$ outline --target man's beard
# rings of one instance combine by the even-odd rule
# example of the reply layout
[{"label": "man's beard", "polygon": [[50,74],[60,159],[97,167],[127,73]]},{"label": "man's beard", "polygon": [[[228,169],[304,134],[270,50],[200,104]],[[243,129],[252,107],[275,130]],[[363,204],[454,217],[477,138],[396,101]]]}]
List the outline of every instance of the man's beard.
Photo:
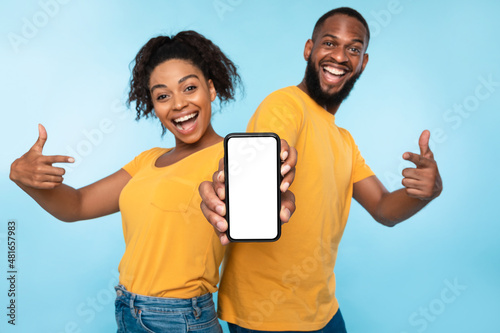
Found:
[{"label": "man's beard", "polygon": [[353,87],[355,83],[362,73],[360,72],[356,74],[345,82],[344,86],[337,93],[329,94],[325,92],[321,89],[319,78],[319,74],[316,70],[310,58],[309,58],[306,69],[305,80],[306,86],[310,97],[317,103],[321,106],[329,109],[333,107],[337,107],[347,98]]}]

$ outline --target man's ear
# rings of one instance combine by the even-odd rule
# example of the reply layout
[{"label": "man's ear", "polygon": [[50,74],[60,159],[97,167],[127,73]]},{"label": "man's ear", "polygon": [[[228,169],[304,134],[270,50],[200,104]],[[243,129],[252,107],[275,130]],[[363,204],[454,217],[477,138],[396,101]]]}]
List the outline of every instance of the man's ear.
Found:
[{"label": "man's ear", "polygon": [[369,59],[369,56],[366,52],[363,56],[362,69],[363,72],[367,64]]},{"label": "man's ear", "polygon": [[310,56],[312,52],[312,49],[314,45],[314,42],[310,39],[308,39],[305,45],[304,50],[304,58],[307,62],[308,61]]}]

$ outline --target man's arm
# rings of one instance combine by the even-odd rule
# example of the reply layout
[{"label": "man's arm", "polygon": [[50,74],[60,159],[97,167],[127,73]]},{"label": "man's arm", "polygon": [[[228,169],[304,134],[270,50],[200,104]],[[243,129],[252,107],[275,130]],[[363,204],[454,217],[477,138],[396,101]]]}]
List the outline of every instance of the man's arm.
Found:
[{"label": "man's arm", "polygon": [[391,192],[388,191],[376,176],[369,177],[354,184],[353,193],[353,197],[380,223],[387,226],[393,226],[407,219],[415,214],[441,193],[442,189],[442,181],[432,152],[429,148],[429,144],[430,132],[426,130],[421,135],[419,140],[420,154],[416,154],[408,152],[403,154],[403,158],[414,163],[416,167],[403,169],[403,174],[404,178],[402,181],[404,188]]},{"label": "man's arm", "polygon": [[[273,132],[279,135],[281,139],[281,151],[280,155],[283,162],[281,170],[283,177],[280,188],[282,193],[281,196],[281,204],[280,219],[282,223],[288,222],[295,209],[295,199],[294,195],[288,188],[292,184],[295,174],[295,167],[297,163],[297,152],[294,147],[296,143],[299,124],[302,122],[302,112],[298,107],[297,103],[290,99],[288,95],[281,90],[271,94],[261,103],[249,122],[247,128],[247,132]],[[224,166],[222,158],[219,164],[219,170],[214,173],[212,182],[207,181],[202,183],[199,187],[199,191],[202,201],[200,205],[202,211],[208,222],[212,225],[222,244],[225,245],[229,243],[226,233],[227,227],[227,222],[224,217],[226,213],[225,200]],[[249,207],[249,209],[255,209],[255,207]]]}]

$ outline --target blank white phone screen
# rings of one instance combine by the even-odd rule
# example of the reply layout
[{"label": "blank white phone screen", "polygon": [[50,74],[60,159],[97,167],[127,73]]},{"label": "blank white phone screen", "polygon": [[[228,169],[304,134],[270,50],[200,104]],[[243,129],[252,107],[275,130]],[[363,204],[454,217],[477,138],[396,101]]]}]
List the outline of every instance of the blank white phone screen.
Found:
[{"label": "blank white phone screen", "polygon": [[276,137],[229,137],[227,144],[228,170],[229,236],[233,239],[252,239],[271,240],[276,238],[279,234],[278,175],[278,145]]}]

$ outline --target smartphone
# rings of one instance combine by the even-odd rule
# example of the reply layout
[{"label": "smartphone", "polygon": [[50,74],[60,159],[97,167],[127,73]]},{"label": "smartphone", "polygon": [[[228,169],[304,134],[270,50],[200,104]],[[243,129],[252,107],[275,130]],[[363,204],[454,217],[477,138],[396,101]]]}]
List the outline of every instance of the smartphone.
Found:
[{"label": "smartphone", "polygon": [[274,133],[231,133],[224,138],[224,149],[226,204],[226,219],[228,223],[227,236],[230,241],[240,242],[277,241],[281,234],[281,224],[279,216],[281,204],[280,199],[281,166],[280,153],[280,137]]}]

